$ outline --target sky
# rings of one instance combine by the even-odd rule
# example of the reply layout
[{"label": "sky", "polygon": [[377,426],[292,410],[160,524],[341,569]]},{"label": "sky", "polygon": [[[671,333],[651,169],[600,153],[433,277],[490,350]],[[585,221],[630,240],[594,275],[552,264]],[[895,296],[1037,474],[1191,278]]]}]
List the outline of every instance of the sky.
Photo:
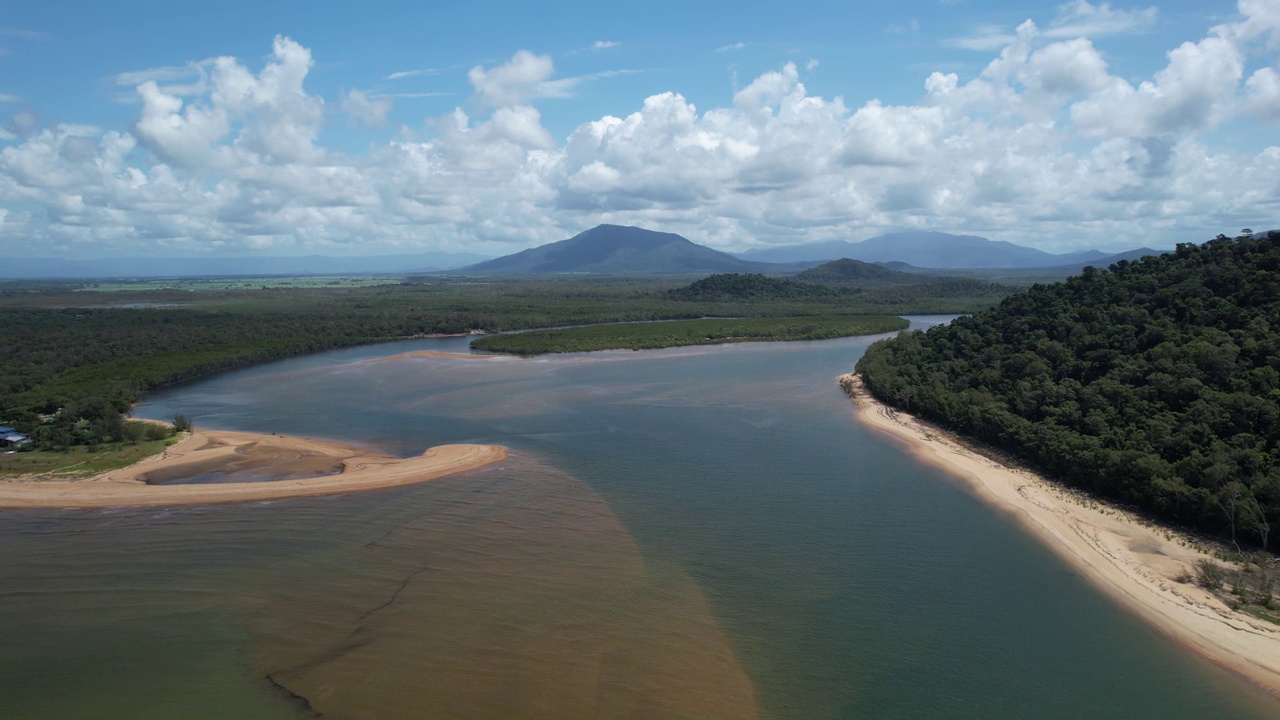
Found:
[{"label": "sky", "polygon": [[921,229],[979,235],[1056,252],[1158,247],[1280,226],[1280,0],[1137,2],[959,0],[596,3],[424,2],[67,2],[11,3],[0,16],[0,257],[371,255],[445,251],[500,255],[563,239],[602,223],[642,226],[731,252]]}]

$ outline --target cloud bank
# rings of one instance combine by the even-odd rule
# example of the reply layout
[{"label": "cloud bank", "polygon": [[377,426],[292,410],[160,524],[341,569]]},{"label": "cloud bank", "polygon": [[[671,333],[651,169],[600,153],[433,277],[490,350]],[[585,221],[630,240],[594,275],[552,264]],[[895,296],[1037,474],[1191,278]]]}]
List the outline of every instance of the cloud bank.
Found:
[{"label": "cloud bank", "polygon": [[968,232],[1060,250],[1085,246],[1128,247],[1275,225],[1280,198],[1280,145],[1225,141],[1235,127],[1273,130],[1280,121],[1280,14],[1274,1],[1241,0],[1238,17],[1170,50],[1161,70],[1137,82],[1113,73],[1088,34],[1142,30],[1155,11],[1119,11],[1081,1],[1064,6],[1044,31],[1028,20],[1005,39],[996,56],[971,80],[938,71],[924,78],[918,103],[894,107],[872,100],[855,107],[808,92],[792,62],[761,75],[735,93],[728,106],[699,109],[674,90],[645,98],[631,113],[585,121],[563,140],[550,136],[534,103],[570,96],[581,78],[556,79],[553,58],[521,49],[506,61],[467,72],[473,94],[462,107],[356,154],[328,149],[318,141],[327,122],[381,126],[394,100],[356,89],[327,101],[304,87],[314,62],[310,50],[281,35],[260,69],[228,56],[130,77],[139,111],[133,127],[117,129],[61,124],[41,129],[15,121],[0,132],[0,255],[245,252],[343,254],[472,249],[499,253],[560,239],[601,222],[643,225],[727,249],[866,237],[892,229],[921,228]]}]

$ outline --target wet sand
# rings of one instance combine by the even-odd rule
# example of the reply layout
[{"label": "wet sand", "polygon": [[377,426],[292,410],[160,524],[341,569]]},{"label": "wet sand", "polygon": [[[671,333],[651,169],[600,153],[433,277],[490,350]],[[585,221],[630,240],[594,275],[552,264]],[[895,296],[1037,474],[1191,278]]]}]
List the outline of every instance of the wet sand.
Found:
[{"label": "wet sand", "polygon": [[1175,580],[1186,572],[1194,575],[1195,562],[1211,558],[1174,532],[1147,524],[1129,512],[1087,500],[1030,472],[1002,464],[964,447],[952,434],[877,401],[865,390],[858,375],[841,376],[840,381],[851,380],[859,421],[902,444],[918,458],[955,476],[975,497],[1005,513],[1114,600],[1174,640],[1219,665],[1242,676],[1275,695],[1280,695],[1280,627],[1231,609],[1211,593],[1193,584]]},{"label": "wet sand", "polygon": [[[422,482],[480,468],[504,459],[508,452],[503,446],[461,444],[432,447],[418,457],[398,458],[335,442],[288,436],[216,430],[196,430],[162,453],[125,468],[78,480],[20,478],[0,483],[0,507],[20,508],[149,506],[260,501],[381,489]],[[253,477],[257,481],[204,484],[180,484],[183,479],[225,472],[234,478]]]}]

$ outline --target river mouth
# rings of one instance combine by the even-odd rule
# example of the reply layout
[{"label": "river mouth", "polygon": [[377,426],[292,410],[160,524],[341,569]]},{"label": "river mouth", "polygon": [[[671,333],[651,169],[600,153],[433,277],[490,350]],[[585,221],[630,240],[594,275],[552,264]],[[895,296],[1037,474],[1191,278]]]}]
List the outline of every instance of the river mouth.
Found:
[{"label": "river mouth", "polygon": [[[191,416],[199,426],[344,440],[399,458],[445,443],[495,443],[511,448],[510,456],[476,471],[399,488],[220,505],[0,511],[0,717],[289,719],[305,717],[583,717],[604,716],[820,718],[1275,718],[1277,703],[1173,645],[1118,609],[1010,523],[922,464],[861,428],[835,377],[850,370],[869,339],[741,345],[490,362],[463,361],[465,338],[347,349],[231,372],[155,394],[135,412],[145,417]],[[438,352],[379,363],[361,361],[419,350]]]}]

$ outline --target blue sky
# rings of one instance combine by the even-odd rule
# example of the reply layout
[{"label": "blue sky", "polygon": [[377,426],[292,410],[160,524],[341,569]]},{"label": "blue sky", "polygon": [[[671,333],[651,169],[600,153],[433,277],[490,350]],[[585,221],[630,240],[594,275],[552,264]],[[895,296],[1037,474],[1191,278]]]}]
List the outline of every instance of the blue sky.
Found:
[{"label": "blue sky", "polygon": [[205,3],[177,9],[171,2],[27,3],[7,9],[0,21],[0,256],[375,254],[457,249],[498,254],[561,239],[602,222],[642,225],[730,251],[833,239],[859,240],[898,229],[928,229],[977,234],[1057,251],[1202,241],[1219,233],[1280,226],[1280,0],[1141,3],[906,1],[900,2],[664,3],[600,6],[595,3]]}]

